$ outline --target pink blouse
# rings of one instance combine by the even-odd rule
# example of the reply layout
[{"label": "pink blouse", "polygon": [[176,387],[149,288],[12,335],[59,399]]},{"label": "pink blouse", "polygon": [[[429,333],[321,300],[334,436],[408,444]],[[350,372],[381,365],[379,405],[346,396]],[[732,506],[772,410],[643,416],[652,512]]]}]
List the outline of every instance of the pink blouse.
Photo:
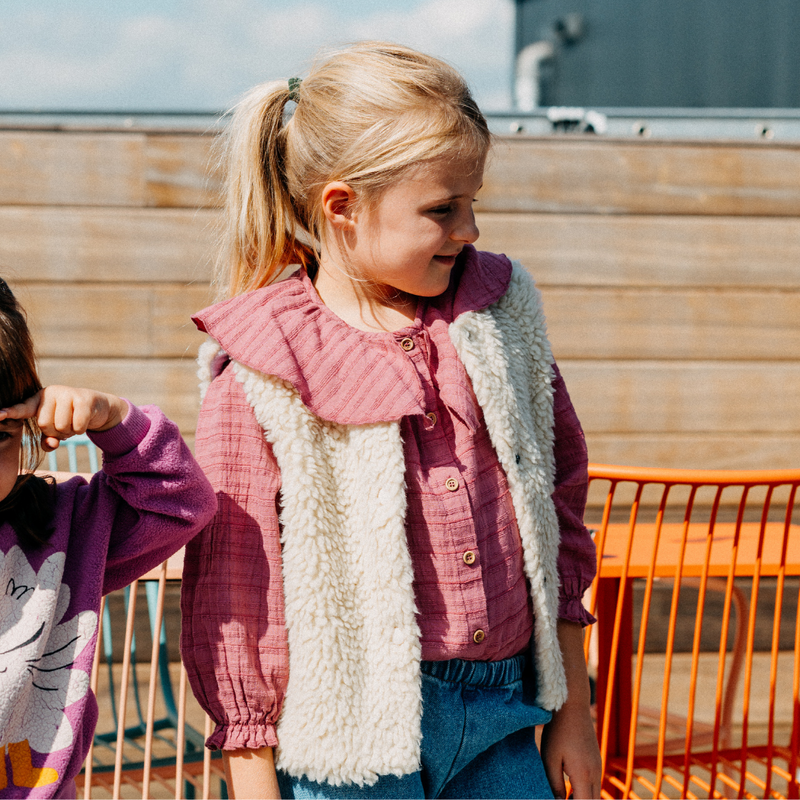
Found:
[{"label": "pink blouse", "polygon": [[[522,548],[505,475],[494,452],[468,377],[450,339],[447,326],[462,312],[484,308],[505,294],[510,278],[511,264],[503,257],[466,249],[446,294],[420,302],[414,325],[392,333],[364,333],[347,325],[322,304],[303,270],[279,284],[211,307],[194,318],[200,328],[217,340],[232,359],[291,382],[314,414],[339,423],[356,424],[399,419],[406,455],[407,526],[424,660],[498,660],[523,651],[532,637],[533,615],[522,562]],[[182,652],[196,697],[218,725],[208,745],[229,750],[277,745],[275,728],[288,678],[288,654],[284,622],[278,514],[281,482],[278,466],[238,382],[223,363],[205,398],[197,430],[196,455],[218,493],[219,511],[213,523],[188,546],[183,585]],[[560,617],[586,624],[592,621],[580,601],[595,572],[595,548],[582,521],[587,489],[587,456],[583,434],[559,372],[554,365],[554,394],[556,479],[553,497],[560,523]]]}]

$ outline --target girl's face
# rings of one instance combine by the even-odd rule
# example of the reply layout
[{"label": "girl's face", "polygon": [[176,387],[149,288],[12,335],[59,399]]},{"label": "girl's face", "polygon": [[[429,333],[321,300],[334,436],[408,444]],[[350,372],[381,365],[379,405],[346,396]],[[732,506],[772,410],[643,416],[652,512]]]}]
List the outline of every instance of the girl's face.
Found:
[{"label": "girl's face", "polygon": [[466,244],[474,243],[479,235],[473,212],[473,203],[483,180],[483,162],[476,164],[474,160],[443,159],[412,169],[385,191],[374,206],[366,208],[357,207],[343,232],[347,247],[346,259],[358,275],[370,279],[382,290],[378,294],[390,297],[398,292],[411,297],[433,297],[441,294],[447,289],[456,258]]},{"label": "girl's face", "polygon": [[6,420],[0,422],[0,502],[6,498],[14,487],[19,473],[23,430],[23,423],[19,420]]}]

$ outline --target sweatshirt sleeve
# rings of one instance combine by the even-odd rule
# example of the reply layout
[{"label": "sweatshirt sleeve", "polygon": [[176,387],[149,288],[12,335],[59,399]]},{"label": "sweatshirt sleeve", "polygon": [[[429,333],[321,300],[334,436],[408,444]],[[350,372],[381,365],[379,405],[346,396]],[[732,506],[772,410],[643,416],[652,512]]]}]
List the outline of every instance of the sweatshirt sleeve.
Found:
[{"label": "sweatshirt sleeve", "polygon": [[226,369],[210,385],[200,414],[196,442],[198,457],[216,490],[219,508],[215,519],[187,546],[182,587],[182,654],[194,695],[217,726],[206,745],[213,749],[254,749],[277,745],[276,726],[288,680],[288,649],[285,625],[278,506],[280,475],[275,458],[231,369]]},{"label": "sweatshirt sleeve", "polygon": [[129,404],[129,411],[123,422],[108,431],[89,433],[90,438],[103,452],[103,467],[77,495],[74,508],[73,529],[83,532],[89,527],[108,526],[108,550],[103,587],[103,594],[121,588],[159,564],[178,550],[207,523],[214,513],[216,502],[212,488],[185,443],[177,427],[155,406],[137,407]]},{"label": "sweatshirt sleeve", "polygon": [[596,574],[596,549],[583,520],[588,491],[588,457],[584,434],[558,367],[554,364],[554,451],[556,471],[553,498],[559,522],[560,538],[558,565],[560,580],[559,618],[587,625],[596,621],[582,604],[582,597]]}]

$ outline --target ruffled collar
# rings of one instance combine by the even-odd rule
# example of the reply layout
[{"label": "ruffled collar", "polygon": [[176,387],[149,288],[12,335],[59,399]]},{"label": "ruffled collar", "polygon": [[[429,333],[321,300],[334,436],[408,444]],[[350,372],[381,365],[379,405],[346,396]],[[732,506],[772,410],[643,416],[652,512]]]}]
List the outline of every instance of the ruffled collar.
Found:
[{"label": "ruffled collar", "polygon": [[[281,282],[213,305],[192,317],[198,328],[216,340],[230,358],[262,373],[273,375],[294,385],[305,405],[318,417],[340,424],[363,424],[399,420],[405,416],[425,413],[425,392],[419,376],[399,343],[405,338],[418,334],[432,314],[450,324],[462,313],[482,310],[504,296],[510,282],[512,265],[506,256],[477,251],[470,245],[463,250],[454,269],[448,289],[438,297],[420,301],[415,324],[395,332],[363,332],[348,325],[323,304],[303,268]],[[474,406],[453,386],[440,386],[441,399],[462,416],[474,417],[466,406]],[[467,420],[472,428],[478,421]]]}]

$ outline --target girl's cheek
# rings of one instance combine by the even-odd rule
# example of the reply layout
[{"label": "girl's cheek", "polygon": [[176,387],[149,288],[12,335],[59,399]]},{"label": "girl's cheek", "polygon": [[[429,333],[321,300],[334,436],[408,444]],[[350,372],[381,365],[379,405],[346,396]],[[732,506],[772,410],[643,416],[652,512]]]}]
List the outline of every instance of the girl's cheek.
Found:
[{"label": "girl's cheek", "polygon": [[16,451],[4,448],[0,454],[0,502],[6,498],[13,488],[19,473],[20,455],[20,448],[16,448]]},{"label": "girl's cheek", "polygon": [[4,500],[14,487],[20,468],[21,451],[22,443],[21,439],[22,434],[21,429],[13,433],[0,430],[0,501]]}]

